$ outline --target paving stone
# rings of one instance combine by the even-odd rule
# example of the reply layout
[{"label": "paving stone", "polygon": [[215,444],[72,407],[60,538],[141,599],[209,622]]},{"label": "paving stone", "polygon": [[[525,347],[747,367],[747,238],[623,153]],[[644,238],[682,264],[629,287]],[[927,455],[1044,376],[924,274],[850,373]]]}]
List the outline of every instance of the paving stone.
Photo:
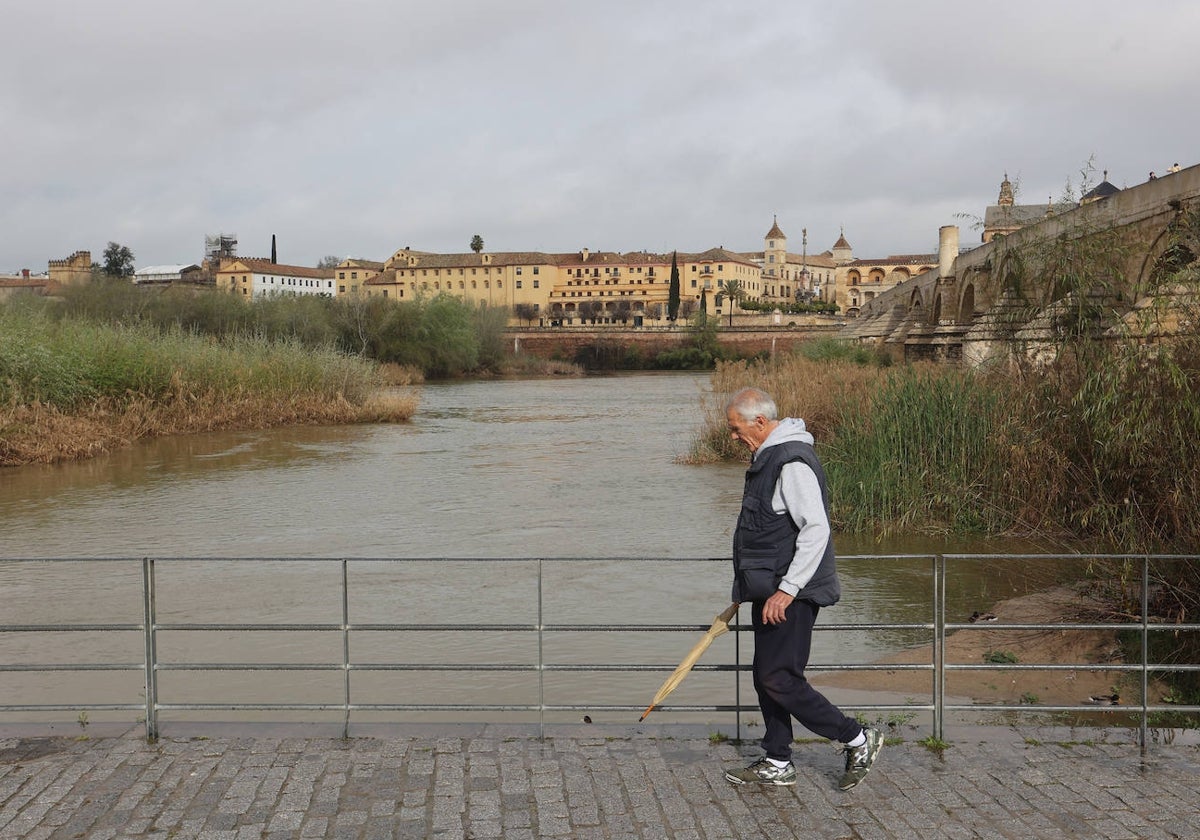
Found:
[{"label": "paving stone", "polygon": [[[729,786],[723,768],[746,763],[758,754],[754,745],[712,744],[706,738],[598,737],[592,726],[583,737],[503,737],[423,733],[388,738],[162,739],[152,745],[137,737],[68,739],[16,761],[0,762],[0,840],[116,840],[207,840],[351,838],[655,838],[686,840],[807,836],[839,840],[1070,838],[1180,840],[1195,830],[1181,815],[1200,813],[1200,750],[1193,744],[1151,745],[1145,757],[1134,743],[957,743],[939,756],[915,744],[888,745],[871,777],[852,792],[837,791],[840,761],[825,744],[797,743],[795,756],[800,780],[794,788]],[[22,738],[0,741],[8,755],[21,755]]]}]

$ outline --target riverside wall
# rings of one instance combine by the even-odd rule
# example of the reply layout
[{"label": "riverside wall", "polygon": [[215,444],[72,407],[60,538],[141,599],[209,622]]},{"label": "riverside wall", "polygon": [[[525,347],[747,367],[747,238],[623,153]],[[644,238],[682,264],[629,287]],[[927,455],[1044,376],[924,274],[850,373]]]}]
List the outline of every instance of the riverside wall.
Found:
[{"label": "riverside wall", "polygon": [[[511,350],[547,359],[573,359],[581,349],[600,346],[628,348],[636,346],[645,356],[689,346],[696,337],[685,327],[634,327],[598,326],[594,327],[555,327],[509,328],[505,333]],[[788,352],[806,342],[820,338],[837,336],[842,327],[836,323],[772,327],[738,327],[719,329],[716,337],[719,344],[743,355]]]}]

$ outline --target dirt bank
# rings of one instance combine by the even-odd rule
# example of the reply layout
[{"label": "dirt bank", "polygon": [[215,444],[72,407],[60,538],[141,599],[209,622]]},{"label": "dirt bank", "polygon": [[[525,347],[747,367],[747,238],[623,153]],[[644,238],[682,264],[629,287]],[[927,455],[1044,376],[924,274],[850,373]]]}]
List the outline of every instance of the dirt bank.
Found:
[{"label": "dirt bank", "polygon": [[[996,603],[989,612],[996,620],[976,623],[946,636],[946,663],[981,665],[992,659],[1014,657],[1017,664],[1080,664],[1071,670],[1037,671],[951,671],[946,678],[946,694],[982,703],[1053,705],[1076,705],[1088,702],[1090,698],[1118,694],[1122,703],[1140,703],[1140,676],[1088,666],[1123,664],[1115,630],[1006,630],[1004,624],[1094,623],[1100,605],[1083,593],[1082,587],[1064,586]],[[932,675],[925,671],[875,671],[812,675],[815,686],[896,693],[926,703],[931,696]],[[932,644],[904,650],[881,660],[879,664],[926,664],[932,662]],[[1161,695],[1162,687],[1151,686],[1152,703]]]},{"label": "dirt bank", "polygon": [[72,414],[41,404],[0,407],[0,467],[83,459],[110,452],[143,439],[208,431],[265,428],[292,425],[318,425],[373,422],[403,422],[414,414],[419,400],[415,392],[393,390],[375,395],[361,403],[315,395],[300,395],[288,398],[247,394],[236,397],[200,394],[164,403],[137,398],[119,406],[101,401]]}]

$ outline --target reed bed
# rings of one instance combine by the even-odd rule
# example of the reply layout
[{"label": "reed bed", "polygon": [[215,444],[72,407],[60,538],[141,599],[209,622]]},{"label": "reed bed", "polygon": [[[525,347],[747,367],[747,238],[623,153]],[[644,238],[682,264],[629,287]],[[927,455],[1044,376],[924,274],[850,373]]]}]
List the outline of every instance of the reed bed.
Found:
[{"label": "reed bed", "polygon": [[375,364],[325,348],[311,348],[294,341],[275,342],[252,338],[222,339],[200,336],[176,328],[163,331],[147,326],[111,326],[71,319],[57,320],[38,312],[0,310],[0,466],[86,457],[149,436],[231,428],[250,428],[307,423],[392,422],[409,419],[416,410],[417,396],[412,390],[381,391],[384,382]]},{"label": "reed bed", "polygon": [[838,530],[868,533],[937,533],[1012,534],[1087,542],[1116,551],[1194,551],[1200,537],[1200,425],[1200,339],[1181,339],[1171,346],[1113,345],[1084,370],[986,375],[950,366],[920,365],[885,367],[840,359],[818,362],[801,354],[757,362],[722,363],[712,377],[713,396],[704,408],[705,419],[686,461],[743,460],[747,455],[725,430],[724,405],[729,395],[745,386],[761,387],[776,399],[782,416],[802,417],[815,436],[831,489],[831,519]]},{"label": "reed bed", "polygon": [[769,393],[776,400],[781,416],[803,417],[808,428],[818,440],[825,440],[832,434],[847,410],[863,406],[872,389],[885,373],[875,358],[831,350],[825,342],[814,342],[812,347],[791,355],[782,355],[773,360],[744,360],[718,363],[712,377],[712,395],[704,407],[704,424],[685,460],[691,464],[743,458],[746,454],[744,448],[732,439],[727,430],[724,408],[727,400],[735,392],[745,387],[756,387]]}]

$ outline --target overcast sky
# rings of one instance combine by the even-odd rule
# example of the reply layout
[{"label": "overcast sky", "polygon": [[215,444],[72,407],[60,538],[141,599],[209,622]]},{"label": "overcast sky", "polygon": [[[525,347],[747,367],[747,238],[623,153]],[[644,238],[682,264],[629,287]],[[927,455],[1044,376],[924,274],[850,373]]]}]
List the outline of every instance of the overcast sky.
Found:
[{"label": "overcast sky", "polygon": [[280,262],[312,266],[326,254],[382,260],[399,248],[461,253],[478,233],[491,251],[759,249],[775,214],[795,253],[807,227],[809,254],[829,249],[843,226],[857,258],[936,251],[939,226],[959,223],[964,244],[979,241],[974,222],[994,202],[1005,171],[1018,187],[1018,203],[1042,203],[1081,183],[1088,161],[1118,187],[1141,183],[1151,171],[1200,162],[1200,4],[1194,1],[1046,0],[995,3],[706,0],[137,0],[2,0],[4,36],[0,54],[0,272],[47,269],[47,261],[87,249],[97,260],[109,240],[130,246],[138,266],[201,261],[205,234],[236,233],[242,256],[267,256],[275,233]]}]

